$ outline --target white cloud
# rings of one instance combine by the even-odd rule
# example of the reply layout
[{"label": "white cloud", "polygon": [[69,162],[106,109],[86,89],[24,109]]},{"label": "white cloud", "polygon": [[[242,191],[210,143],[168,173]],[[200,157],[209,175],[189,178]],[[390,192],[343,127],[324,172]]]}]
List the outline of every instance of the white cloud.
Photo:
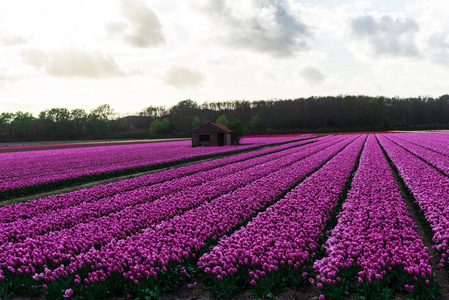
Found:
[{"label": "white cloud", "polygon": [[449,13],[449,7],[440,1],[430,0],[428,1],[416,3],[411,9],[411,11],[418,15],[417,21],[420,25],[421,30],[417,40],[418,45],[424,57],[434,63],[447,67],[449,64],[449,18],[447,17]]},{"label": "white cloud", "polygon": [[279,79],[278,75],[275,74],[275,73],[268,70],[263,70],[257,73],[257,78],[259,82],[263,84],[266,83],[273,83],[278,81]]},{"label": "white cloud", "polygon": [[193,88],[201,86],[207,82],[207,75],[200,71],[195,69],[181,66],[177,66],[171,65],[165,72],[162,77],[164,82],[168,85],[174,86],[174,87],[182,89],[187,88]]},{"label": "white cloud", "polygon": [[71,49],[49,52],[48,53],[37,49],[31,49],[22,52],[21,57],[25,63],[34,67],[38,70],[44,71],[49,75],[57,77],[64,77],[68,78],[75,77],[104,78],[109,77],[122,76],[126,74],[121,70],[112,56],[103,54],[98,52],[88,52],[76,49]]},{"label": "white cloud", "polygon": [[206,65],[214,67],[218,67],[229,68],[235,69],[240,67],[242,63],[240,59],[240,58],[237,57],[233,55],[222,55],[210,54],[204,58],[202,62]]},{"label": "white cloud", "polygon": [[223,44],[235,48],[245,49],[261,53],[269,54],[275,57],[285,57],[290,56],[297,52],[308,48],[309,31],[307,27],[301,20],[298,15],[294,13],[287,1],[283,0],[261,0],[239,1],[225,0],[203,1],[190,0],[190,5],[195,11],[199,12],[200,17],[205,17],[208,21],[209,33],[208,31],[209,38],[213,39],[216,43]]},{"label": "white cloud", "polygon": [[107,32],[112,36],[119,36],[124,41],[134,47],[144,48],[157,46],[164,43],[165,39],[162,32],[162,25],[156,13],[144,3],[138,0],[121,0],[120,13],[125,18],[126,22],[111,22],[106,25]]},{"label": "white cloud", "polygon": [[368,53],[374,57],[380,57],[384,56],[391,57],[415,57],[419,55],[419,51],[415,43],[415,39],[419,29],[419,24],[413,19],[405,17],[406,18],[393,17],[389,15],[376,16],[368,15],[362,15],[350,20],[350,28],[353,39],[364,45]]}]

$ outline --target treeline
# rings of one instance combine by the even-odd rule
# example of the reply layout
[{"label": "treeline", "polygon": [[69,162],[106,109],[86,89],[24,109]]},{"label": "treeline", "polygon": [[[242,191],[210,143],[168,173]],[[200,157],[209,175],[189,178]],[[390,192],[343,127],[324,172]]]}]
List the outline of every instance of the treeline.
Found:
[{"label": "treeline", "polygon": [[278,100],[207,102],[200,104],[192,100],[183,100],[169,108],[162,106],[155,107],[150,106],[135,114],[122,117],[118,116],[108,104],[99,106],[88,113],[82,109],[69,110],[65,108],[54,108],[42,111],[37,117],[28,112],[0,113],[0,141],[92,139],[167,137],[188,137],[194,129],[209,121],[216,121],[220,118],[220,122],[245,128],[247,134],[307,132],[324,131],[328,132],[347,131],[436,129],[447,129],[449,125],[449,94],[436,98],[429,97],[407,98],[396,98],[361,96],[310,97],[290,100]]}]

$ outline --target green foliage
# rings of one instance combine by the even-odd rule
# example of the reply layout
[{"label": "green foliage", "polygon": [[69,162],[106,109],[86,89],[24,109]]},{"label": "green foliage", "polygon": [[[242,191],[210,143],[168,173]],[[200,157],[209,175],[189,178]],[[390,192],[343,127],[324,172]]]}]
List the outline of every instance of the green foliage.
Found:
[{"label": "green foliage", "polygon": [[198,129],[201,125],[201,122],[198,116],[196,116],[193,118],[192,125],[192,129],[194,130]]},{"label": "green foliage", "polygon": [[75,137],[74,128],[74,124],[71,119],[71,113],[65,108],[54,108],[40,112],[39,116],[39,120],[46,130],[47,135],[55,139],[67,137],[71,138]]},{"label": "green foliage", "polygon": [[237,145],[240,144],[241,137],[245,135],[246,129],[245,125],[240,121],[234,121],[229,124],[229,128],[234,131],[234,133],[235,141]]},{"label": "green foliage", "polygon": [[17,136],[22,137],[27,137],[31,135],[33,131],[33,122],[35,119],[33,115],[31,113],[18,111],[14,116],[14,118],[11,122],[12,131],[16,133]]},{"label": "green foliage", "polygon": [[229,125],[229,122],[226,116],[225,115],[221,115],[217,118],[216,123],[217,123],[227,126]]},{"label": "green foliage", "polygon": [[186,99],[179,102],[177,104],[170,108],[169,112],[171,117],[176,120],[176,127],[178,131],[186,135],[190,135],[192,131],[192,120],[194,116],[198,115],[199,106],[196,102],[190,99]]},{"label": "green foliage", "polygon": [[168,118],[166,118],[162,120],[162,122],[157,119],[153,120],[150,127],[150,133],[154,135],[165,135],[173,133],[176,127],[175,123],[171,122]]},{"label": "green foliage", "polygon": [[109,104],[103,104],[94,109],[91,110],[88,116],[88,122],[89,128],[91,133],[98,137],[110,130],[110,121],[115,114],[113,110]]},{"label": "green foliage", "polygon": [[[404,295],[409,299],[438,299],[441,294],[440,289],[435,279],[431,277],[424,279],[420,277],[415,280],[413,275],[405,273],[403,268],[399,267],[395,269],[391,272],[387,272],[382,280],[378,280],[373,278],[371,283],[367,283],[366,278],[363,283],[358,283],[358,273],[362,269],[357,267],[351,267],[353,268],[341,270],[338,275],[342,281],[334,285],[328,284],[324,284],[324,289],[320,291],[325,294],[326,299],[333,300],[347,299],[349,295],[353,295],[358,299],[372,300],[381,299],[389,299],[396,295]],[[414,285],[414,291],[406,291],[405,284]],[[429,285],[424,281],[429,279]]]},{"label": "green foliage", "polygon": [[14,114],[12,113],[4,112],[0,114],[0,134],[11,134],[11,124],[14,119]]},{"label": "green foliage", "polygon": [[97,120],[104,121],[111,120],[115,114],[114,111],[109,104],[103,104],[90,111],[89,115],[89,119],[92,120]]},{"label": "green foliage", "polygon": [[352,95],[302,98],[281,100],[277,99],[250,101],[241,100],[217,102],[206,102],[200,105],[190,99],[182,100],[172,107],[156,106],[149,106],[132,115],[119,117],[107,103],[93,109],[88,113],[82,109],[68,110],[64,108],[53,108],[41,111],[36,119],[30,112],[0,113],[0,140],[4,141],[65,139],[120,138],[145,138],[150,132],[152,120],[158,119],[162,123],[164,118],[171,120],[168,130],[158,130],[158,136],[173,135],[180,137],[189,137],[198,124],[197,116],[203,125],[209,120],[230,126],[229,121],[239,121],[244,123],[252,133],[260,134],[271,133],[330,132],[355,131],[448,129],[449,123],[449,95],[445,94],[437,98],[425,97],[406,98],[375,96]]},{"label": "green foliage", "polygon": [[157,134],[161,131],[160,127],[161,129],[162,123],[157,119],[156,119],[152,121],[150,128],[150,133],[153,134]]},{"label": "green foliage", "polygon": [[249,129],[254,130],[259,130],[263,129],[264,126],[262,121],[258,116],[256,113],[251,119],[248,124]]}]

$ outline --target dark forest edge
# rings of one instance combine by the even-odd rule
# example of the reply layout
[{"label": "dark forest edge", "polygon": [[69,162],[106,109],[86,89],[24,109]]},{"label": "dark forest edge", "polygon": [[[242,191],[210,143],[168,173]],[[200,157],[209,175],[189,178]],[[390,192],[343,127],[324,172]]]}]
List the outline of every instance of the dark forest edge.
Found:
[{"label": "dark forest edge", "polygon": [[0,114],[0,142],[19,141],[94,139],[125,139],[148,138],[189,137],[192,131],[209,121],[222,123],[236,129],[245,131],[245,134],[337,132],[350,131],[421,130],[445,129],[449,128],[449,94],[437,98],[427,97],[412,98],[357,96],[329,96],[279,100],[205,102],[201,104],[189,99],[180,101],[172,107],[158,106],[150,106],[135,114],[123,116],[117,115],[109,104],[101,105],[87,113],[84,109],[51,108],[40,112],[37,117],[30,113],[19,111],[14,113],[4,112]]}]

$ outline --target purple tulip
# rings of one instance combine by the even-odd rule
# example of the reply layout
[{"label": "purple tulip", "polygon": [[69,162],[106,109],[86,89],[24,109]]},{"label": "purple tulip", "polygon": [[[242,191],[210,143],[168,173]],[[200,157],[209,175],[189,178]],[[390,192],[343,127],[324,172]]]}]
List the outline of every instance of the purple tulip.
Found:
[{"label": "purple tulip", "polygon": [[[362,269],[358,274],[358,281],[361,285],[365,280],[369,285],[375,280],[382,281],[386,274],[399,266],[403,266],[404,274],[414,274],[414,280],[418,280],[416,275],[423,274],[425,279],[428,269],[431,274],[430,257],[427,249],[416,232],[416,226],[411,217],[393,173],[375,137],[370,135],[360,158],[359,167],[356,172],[346,200],[339,215],[338,222],[325,244],[327,250],[324,258],[315,262],[314,270],[319,273],[319,280],[324,284],[335,285],[335,277],[349,268],[356,267]],[[411,285],[407,284],[406,289],[412,290]]]},{"label": "purple tulip", "polygon": [[73,294],[73,290],[70,288],[66,290],[63,296],[63,297],[67,298],[72,296]]},{"label": "purple tulip", "polygon": [[239,150],[249,149],[265,145],[280,143],[313,137],[310,135],[292,137],[252,138],[242,139],[242,145],[229,147],[198,147],[192,148],[189,141],[181,141],[110,146],[33,151],[22,152],[0,153],[0,163],[2,170],[0,177],[0,192],[68,180],[89,176],[151,166],[184,160],[207,155],[224,153]]}]

